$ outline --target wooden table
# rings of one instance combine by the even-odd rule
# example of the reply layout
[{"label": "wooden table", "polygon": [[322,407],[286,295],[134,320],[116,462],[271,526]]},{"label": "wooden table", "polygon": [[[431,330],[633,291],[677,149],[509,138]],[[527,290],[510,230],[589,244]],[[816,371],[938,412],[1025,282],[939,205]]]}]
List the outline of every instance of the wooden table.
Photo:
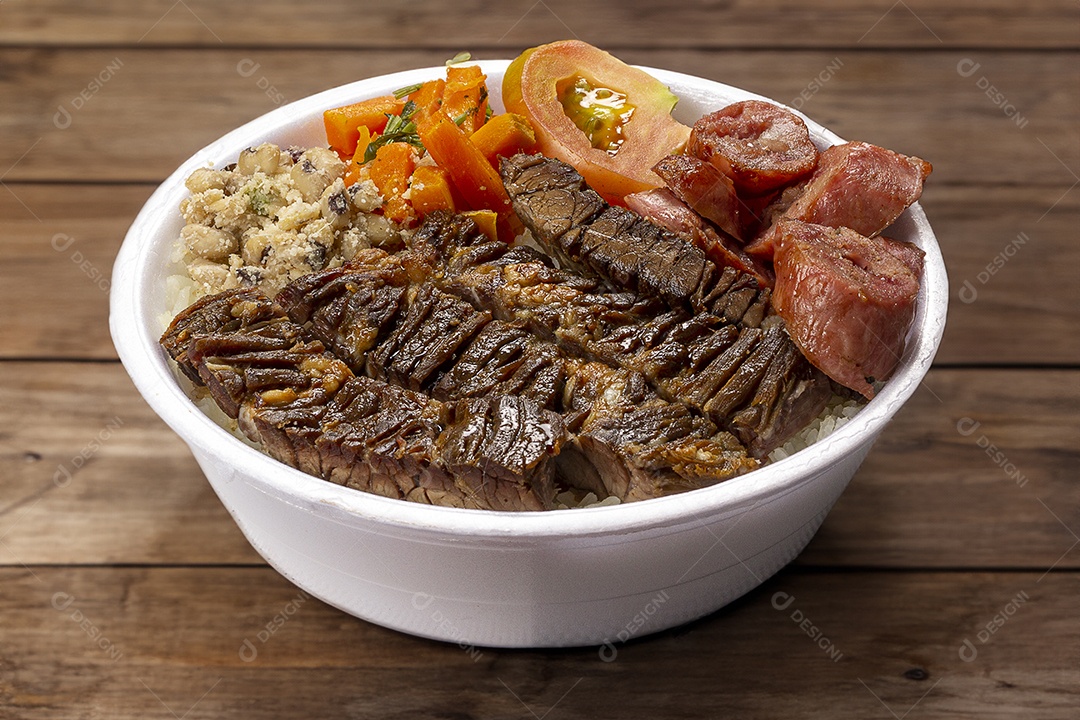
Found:
[{"label": "wooden table", "polygon": [[[828,0],[820,3],[575,0],[347,3],[153,1],[0,0],[0,687],[0,718],[623,717],[1080,718],[1080,282],[1080,55],[1080,10],[1073,0]],[[367,624],[300,594],[248,546],[181,443],[142,402],[118,362],[106,326],[109,268],[127,227],[158,181],[203,144],[277,105],[354,79],[440,62],[465,48],[480,58],[511,57],[527,46],[572,35],[609,49],[628,61],[703,75],[794,104],[840,134],[926,157],[936,166],[922,203],[937,232],[949,270],[952,302],[946,338],[925,384],[889,427],[812,544],[796,562],[737,603],[694,624],[621,646],[615,662],[603,662],[596,649],[468,652]],[[276,630],[252,661],[240,649],[270,624]]]}]

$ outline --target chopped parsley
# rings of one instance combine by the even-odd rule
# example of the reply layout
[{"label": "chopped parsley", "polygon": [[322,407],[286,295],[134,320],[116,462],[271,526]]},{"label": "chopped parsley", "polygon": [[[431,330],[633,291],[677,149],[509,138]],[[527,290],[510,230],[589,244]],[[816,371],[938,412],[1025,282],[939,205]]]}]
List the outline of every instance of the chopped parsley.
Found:
[{"label": "chopped parsley", "polygon": [[423,83],[417,83],[415,84],[403,87],[396,90],[392,93],[396,99],[401,99],[418,91],[422,87]]},{"label": "chopped parsley", "polygon": [[260,187],[255,187],[248,191],[248,195],[252,211],[261,216],[267,217],[269,214],[270,207],[274,199],[270,194]]},{"label": "chopped parsley", "polygon": [[415,123],[411,119],[417,109],[414,102],[408,101],[404,106],[400,115],[387,114],[388,121],[383,133],[368,144],[364,156],[364,164],[374,159],[378,149],[383,146],[395,142],[406,142],[423,151],[424,147],[419,137]]}]

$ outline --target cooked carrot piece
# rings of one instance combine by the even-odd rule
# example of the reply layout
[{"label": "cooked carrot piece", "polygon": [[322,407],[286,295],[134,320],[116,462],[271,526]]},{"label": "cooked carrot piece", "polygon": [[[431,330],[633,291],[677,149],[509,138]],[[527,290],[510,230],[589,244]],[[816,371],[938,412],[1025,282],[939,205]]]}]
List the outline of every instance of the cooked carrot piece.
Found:
[{"label": "cooked carrot piece", "polygon": [[407,99],[415,104],[417,110],[412,119],[416,120],[439,109],[442,103],[446,82],[440,78],[422,83],[419,89],[409,95]]},{"label": "cooked carrot piece", "polygon": [[403,223],[408,222],[414,217],[409,203],[403,196],[408,188],[409,179],[413,173],[415,167],[414,150],[409,144],[396,142],[379,147],[374,160],[369,163],[370,176],[383,198],[383,215],[394,222]]},{"label": "cooked carrot piece", "polygon": [[504,113],[493,117],[470,136],[470,140],[477,146],[492,165],[498,168],[498,158],[511,156],[519,152],[529,152],[535,147],[536,137],[532,126],[525,117],[512,113]]},{"label": "cooked carrot piece", "polygon": [[464,212],[462,215],[469,217],[475,222],[480,230],[492,240],[498,240],[497,225],[497,214],[491,210],[484,209]]},{"label": "cooked carrot piece", "polygon": [[485,123],[488,104],[488,92],[486,86],[486,77],[477,66],[458,67],[452,66],[447,69],[447,80],[443,96],[442,110],[468,135],[473,133]]},{"label": "cooked carrot piece", "polygon": [[354,155],[359,135],[359,126],[367,127],[372,133],[382,132],[387,122],[387,114],[400,114],[405,102],[390,95],[362,101],[357,103],[324,111],[324,124],[329,146],[336,151],[344,158],[350,158]]},{"label": "cooked carrot piece", "polygon": [[418,216],[422,218],[429,213],[438,210],[443,209],[454,212],[456,208],[449,178],[445,170],[435,166],[426,165],[416,167],[410,181],[410,199],[413,207]]},{"label": "cooked carrot piece", "polygon": [[348,186],[355,184],[359,179],[360,168],[363,166],[367,147],[373,138],[371,131],[366,126],[360,126],[358,135],[359,135],[354,155],[348,163],[344,179],[345,185]]},{"label": "cooked carrot piece", "polygon": [[482,153],[445,112],[439,111],[421,119],[417,124],[417,130],[423,144],[437,164],[446,171],[468,205],[474,210],[489,209],[498,213],[500,237],[513,238],[520,229],[520,222],[513,213],[509,197],[498,174]]}]

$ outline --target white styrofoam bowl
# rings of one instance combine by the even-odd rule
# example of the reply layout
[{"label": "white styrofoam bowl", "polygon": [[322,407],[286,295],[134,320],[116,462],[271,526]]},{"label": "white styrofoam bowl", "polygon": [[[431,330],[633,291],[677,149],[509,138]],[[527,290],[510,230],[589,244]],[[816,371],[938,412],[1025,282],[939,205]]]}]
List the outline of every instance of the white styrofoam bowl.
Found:
[{"label": "white styrofoam bowl", "polygon": [[[164,277],[177,272],[170,255],[183,223],[177,208],[187,193],[183,181],[195,168],[233,163],[242,149],[264,141],[301,146],[325,145],[321,115],[324,109],[379,95],[442,74],[443,68],[427,68],[358,81],[281,107],[225,135],[187,160],[154,193],[132,224],[115,263],[111,296],[110,328],[120,358],[145,400],[188,445],[219,497],[255,549],[285,577],[318,598],[362,619],[417,635],[468,645],[515,647],[600,645],[602,656],[613,657],[618,643],[702,617],[744,594],[786,565],[805,547],[891,417],[914,392],[931,365],[944,328],[948,295],[945,269],[935,237],[919,205],[912,206],[891,229],[890,235],[916,243],[927,253],[916,318],[905,353],[893,378],[857,417],[828,438],[780,462],[716,486],[669,497],[611,507],[531,513],[507,513],[425,506],[363,493],[298,472],[245,445],[199,411],[178,384],[158,340],[165,303]],[[729,102],[761,97],[729,86],[674,72],[645,68],[681,97],[675,116],[687,124]],[[482,61],[496,110],[501,109],[500,86],[507,61]],[[813,138],[822,148],[843,140],[807,118]]]}]

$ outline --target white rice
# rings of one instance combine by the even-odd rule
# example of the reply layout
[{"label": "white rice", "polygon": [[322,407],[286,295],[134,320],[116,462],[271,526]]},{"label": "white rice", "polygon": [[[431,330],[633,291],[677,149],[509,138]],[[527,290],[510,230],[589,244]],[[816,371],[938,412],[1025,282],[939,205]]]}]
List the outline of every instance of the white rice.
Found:
[{"label": "white rice", "polygon": [[828,436],[840,428],[852,419],[864,405],[858,400],[850,399],[834,394],[821,414],[783,445],[773,450],[767,457],[768,461],[775,462],[786,458]]}]

